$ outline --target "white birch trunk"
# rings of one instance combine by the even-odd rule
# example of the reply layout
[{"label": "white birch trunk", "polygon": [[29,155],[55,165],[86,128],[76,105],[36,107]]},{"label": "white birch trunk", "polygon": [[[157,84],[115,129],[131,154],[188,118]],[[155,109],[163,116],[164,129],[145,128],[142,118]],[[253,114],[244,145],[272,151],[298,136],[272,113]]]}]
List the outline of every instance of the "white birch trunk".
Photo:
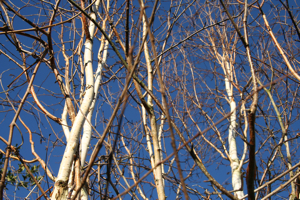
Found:
[{"label": "white birch trunk", "polygon": [[[89,147],[90,142],[92,133],[92,127],[91,122],[92,116],[94,109],[100,84],[102,77],[101,73],[102,75],[103,64],[106,62],[107,54],[108,41],[106,41],[105,44],[103,55],[103,61],[98,61],[98,67],[95,76],[95,77],[94,98],[90,107],[90,110],[85,121],[83,128],[83,134],[81,142],[80,151],[81,155],[80,159],[81,166],[85,166],[84,165]],[[88,193],[85,187],[84,186],[81,192],[81,199],[83,200],[87,200],[88,198]],[[99,49],[98,57],[100,56],[99,54],[101,53],[101,49]]]},{"label": "white birch trunk", "polygon": [[227,61],[225,61],[225,72],[224,70],[225,76],[225,86],[227,94],[229,99],[230,105],[230,110],[232,113],[230,117],[230,124],[228,132],[228,133],[229,154],[231,163],[230,163],[232,174],[232,182],[233,190],[240,190],[242,191],[237,191],[235,192],[235,196],[239,198],[243,197],[244,195],[242,188],[241,170],[240,165],[240,161],[237,154],[236,137],[236,103],[233,96],[233,87],[231,83],[232,79],[232,69]]},{"label": "white birch trunk", "polygon": [[[100,52],[101,54],[101,47],[99,48],[98,57],[98,65],[97,70],[95,74],[94,91],[94,96],[88,113],[84,122],[83,129],[83,134],[81,142],[80,151],[80,166],[84,166],[84,164],[87,154],[89,145],[91,138],[92,132],[92,128],[91,121],[92,117],[99,88],[102,76],[103,62],[104,64],[106,60],[107,51],[107,47],[108,43],[106,42],[105,50],[104,54],[105,60],[104,62],[101,61]],[[92,19],[96,20],[96,12],[98,11],[99,5],[101,1],[97,0],[94,6],[93,7],[93,12],[89,15]],[[83,200],[88,200],[88,195],[89,195],[86,187],[81,188],[80,199]],[[92,41],[95,30],[95,24],[91,22],[89,26],[89,31],[91,39]]]},{"label": "white birch trunk", "polygon": [[100,84],[102,77],[103,64],[106,62],[107,57],[108,41],[105,41],[105,43],[103,53],[103,58],[100,57],[101,49],[99,50],[98,57],[98,67],[95,76],[94,98],[92,103],[90,107],[90,111],[87,116],[87,118],[84,124],[83,129],[83,134],[81,144],[81,166],[84,166],[84,162],[85,162],[88,150],[88,147],[91,139],[92,131],[91,122],[92,116],[94,109]]},{"label": "white birch trunk", "polygon": [[[162,150],[160,146],[160,144],[157,127],[156,118],[154,113],[149,113],[151,130],[152,141],[153,145],[154,155],[154,161],[155,165],[161,162],[162,158]],[[164,183],[162,175],[163,166],[159,165],[155,170],[154,174],[156,187],[159,200],[165,200]],[[153,82],[152,66],[151,65],[149,52],[146,41],[144,44],[144,52],[147,66],[148,76],[148,87],[151,92],[153,88],[152,82]],[[145,20],[146,20],[144,15],[143,18],[143,37],[147,36],[146,35],[147,28]],[[147,99],[148,104],[152,107],[153,106],[152,99],[150,95],[148,95],[148,101]],[[144,6],[143,1],[141,1],[141,6]],[[148,145],[149,147],[149,142]]]},{"label": "white birch trunk", "polygon": [[73,160],[77,150],[79,142],[79,139],[83,124],[85,120],[85,116],[86,116],[88,112],[94,96],[94,82],[92,62],[92,53],[93,45],[91,40],[87,39],[85,43],[84,61],[86,82],[86,88],[83,100],[78,113],[76,117],[68,139],[67,145],[61,162],[57,178],[55,183],[55,187],[51,198],[52,200],[61,199],[67,199],[68,189],[68,182],[72,166]]}]

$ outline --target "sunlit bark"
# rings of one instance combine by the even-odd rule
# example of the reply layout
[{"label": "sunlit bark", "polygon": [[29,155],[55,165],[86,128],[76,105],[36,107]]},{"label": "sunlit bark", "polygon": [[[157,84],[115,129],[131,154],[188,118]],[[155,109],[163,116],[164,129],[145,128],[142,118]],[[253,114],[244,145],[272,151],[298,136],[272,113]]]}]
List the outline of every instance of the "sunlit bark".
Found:
[{"label": "sunlit bark", "polygon": [[[102,37],[102,41],[98,52],[98,64],[97,69],[95,73],[95,78],[94,95],[93,100],[91,104],[90,109],[85,121],[83,128],[83,133],[80,150],[81,154],[81,166],[84,166],[84,162],[85,162],[88,150],[88,147],[90,143],[92,132],[92,121],[91,123],[92,116],[94,112],[95,105],[98,94],[98,92],[102,78],[102,73],[103,67],[106,63],[107,55],[108,42]],[[92,19],[96,19],[96,13],[97,13],[100,2],[101,1],[97,1],[95,4],[94,11],[91,15]],[[95,25],[91,22],[89,32],[92,34],[90,35],[94,34]],[[106,23],[106,19],[103,24],[104,29],[105,27]]]},{"label": "sunlit bark", "polygon": [[[147,102],[150,107],[151,105],[151,112],[148,113],[150,122],[150,131],[152,140],[153,148],[153,152],[154,152],[153,156],[150,154],[151,159],[154,158],[154,164],[156,164],[161,163],[162,159],[162,151],[158,135],[157,124],[156,120],[157,120],[153,111],[153,102],[152,98],[149,94]],[[162,174],[163,167],[164,166],[160,165],[154,169],[156,189],[157,188],[158,197],[160,200],[164,200],[166,198],[165,196],[163,179]],[[148,47],[146,42],[144,45],[144,52],[146,61],[148,78],[148,87],[149,91],[153,91],[153,74]],[[146,22],[145,15],[143,15],[143,35],[145,38],[147,30],[147,26]],[[148,141],[148,145],[151,149],[150,145],[151,146],[149,142]],[[143,7],[143,0],[141,4]],[[151,153],[151,151],[149,148],[149,153]]]},{"label": "sunlit bark", "polygon": [[85,44],[84,61],[86,81],[86,87],[83,101],[78,112],[74,121],[67,144],[60,166],[52,197],[52,199],[66,199],[68,192],[68,185],[67,185],[74,157],[73,157],[76,153],[78,146],[79,142],[79,138],[85,119],[85,118],[89,111],[90,106],[93,100],[94,94],[94,81],[92,61],[92,52],[93,46],[91,40],[87,38]]}]

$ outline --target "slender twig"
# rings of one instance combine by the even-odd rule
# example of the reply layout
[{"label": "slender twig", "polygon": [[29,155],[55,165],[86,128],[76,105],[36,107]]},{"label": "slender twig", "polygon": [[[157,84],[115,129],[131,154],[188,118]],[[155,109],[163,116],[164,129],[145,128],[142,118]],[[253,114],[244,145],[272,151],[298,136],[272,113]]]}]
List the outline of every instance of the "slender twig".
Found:
[{"label": "slender twig", "polygon": [[36,185],[42,193],[42,194],[47,200],[49,199],[46,193],[43,189],[39,183],[40,181],[41,180],[37,181],[35,177],[32,173],[28,166],[27,165],[23,160],[19,154],[18,150],[14,149],[14,153],[15,153],[19,160],[25,168],[27,172],[35,183]]},{"label": "slender twig", "polygon": [[[0,183],[0,199],[2,199],[3,191],[3,190],[5,186],[5,182],[6,174],[8,166],[9,156],[10,158],[11,147],[13,135],[14,128],[17,120],[28,96],[30,92],[31,87],[36,76],[36,75],[41,63],[41,61],[39,61],[36,66],[34,70],[26,91],[20,103],[13,119],[10,125],[10,129],[8,139],[8,144],[5,155],[5,159],[4,164],[2,169],[2,173]],[[43,53],[42,58],[45,57],[48,49],[46,49]]]},{"label": "slender twig", "polygon": [[123,98],[125,98],[123,103],[123,107],[121,112],[119,116],[119,120],[117,130],[115,137],[115,138],[112,149],[109,155],[108,161],[107,172],[107,183],[105,192],[105,196],[108,196],[108,188],[109,184],[108,183],[110,180],[110,172],[112,165],[112,161],[113,155],[115,152],[118,139],[119,139],[121,126],[122,124],[123,117],[128,100],[129,95],[128,94]]},{"label": "slender twig", "polygon": [[[178,151],[183,148],[186,147],[193,158],[193,159],[199,163],[202,168],[201,169],[209,179],[210,182],[218,187],[218,189],[222,191],[225,195],[233,199],[237,200],[239,200],[235,197],[220,184],[211,176],[201,161],[188,145],[190,143],[201,135],[207,132],[215,126],[216,126],[226,119],[231,116],[231,112],[229,112],[222,118],[211,126],[207,128],[201,132],[199,132],[189,139],[185,140],[181,137],[182,141],[183,139],[183,144],[177,148],[177,152]],[[112,199],[113,200],[114,200],[126,194],[133,188],[146,178],[154,169],[174,156],[175,152],[172,152],[172,153],[159,163],[158,163],[151,169],[142,177],[138,180],[132,186],[122,193]],[[254,91],[250,94],[241,102],[237,105],[236,109],[238,109],[241,105],[249,100],[254,94],[267,87],[281,81],[287,77],[291,75],[291,73],[289,73],[265,85],[258,87],[256,91]],[[160,103],[154,99],[155,101],[163,112],[164,112],[164,110]],[[175,129],[176,131],[176,127],[174,123],[173,122],[172,125]]]}]

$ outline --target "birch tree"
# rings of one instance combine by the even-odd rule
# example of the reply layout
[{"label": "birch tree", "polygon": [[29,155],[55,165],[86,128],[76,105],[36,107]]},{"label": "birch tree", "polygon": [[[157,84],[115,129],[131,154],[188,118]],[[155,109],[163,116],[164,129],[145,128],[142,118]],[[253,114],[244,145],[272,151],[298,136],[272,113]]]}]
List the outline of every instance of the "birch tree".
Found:
[{"label": "birch tree", "polygon": [[299,44],[300,38],[298,1],[241,1],[237,0],[199,1],[140,1],[60,0],[29,1],[0,1],[1,10],[0,17],[0,58],[2,62],[0,74],[1,129],[0,164],[0,199],[96,199],[278,199],[299,199],[299,129],[297,125],[299,117]]}]

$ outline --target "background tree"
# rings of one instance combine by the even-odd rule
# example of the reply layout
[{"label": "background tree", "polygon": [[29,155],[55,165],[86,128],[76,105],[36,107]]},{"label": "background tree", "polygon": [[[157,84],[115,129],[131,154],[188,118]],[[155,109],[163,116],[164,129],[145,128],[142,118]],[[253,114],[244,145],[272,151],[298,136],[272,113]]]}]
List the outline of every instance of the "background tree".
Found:
[{"label": "background tree", "polygon": [[1,168],[0,199],[35,199],[43,196],[47,199],[125,199],[129,198],[138,199],[245,199],[299,199],[299,147],[298,143],[299,129],[297,125],[299,114],[299,51],[298,44],[300,40],[299,21],[299,7],[296,1],[243,1],[236,0],[220,1],[115,1],[31,0],[27,1],[0,1],[1,39],[0,57],[2,62],[1,81],[1,152],[0,162]]}]

